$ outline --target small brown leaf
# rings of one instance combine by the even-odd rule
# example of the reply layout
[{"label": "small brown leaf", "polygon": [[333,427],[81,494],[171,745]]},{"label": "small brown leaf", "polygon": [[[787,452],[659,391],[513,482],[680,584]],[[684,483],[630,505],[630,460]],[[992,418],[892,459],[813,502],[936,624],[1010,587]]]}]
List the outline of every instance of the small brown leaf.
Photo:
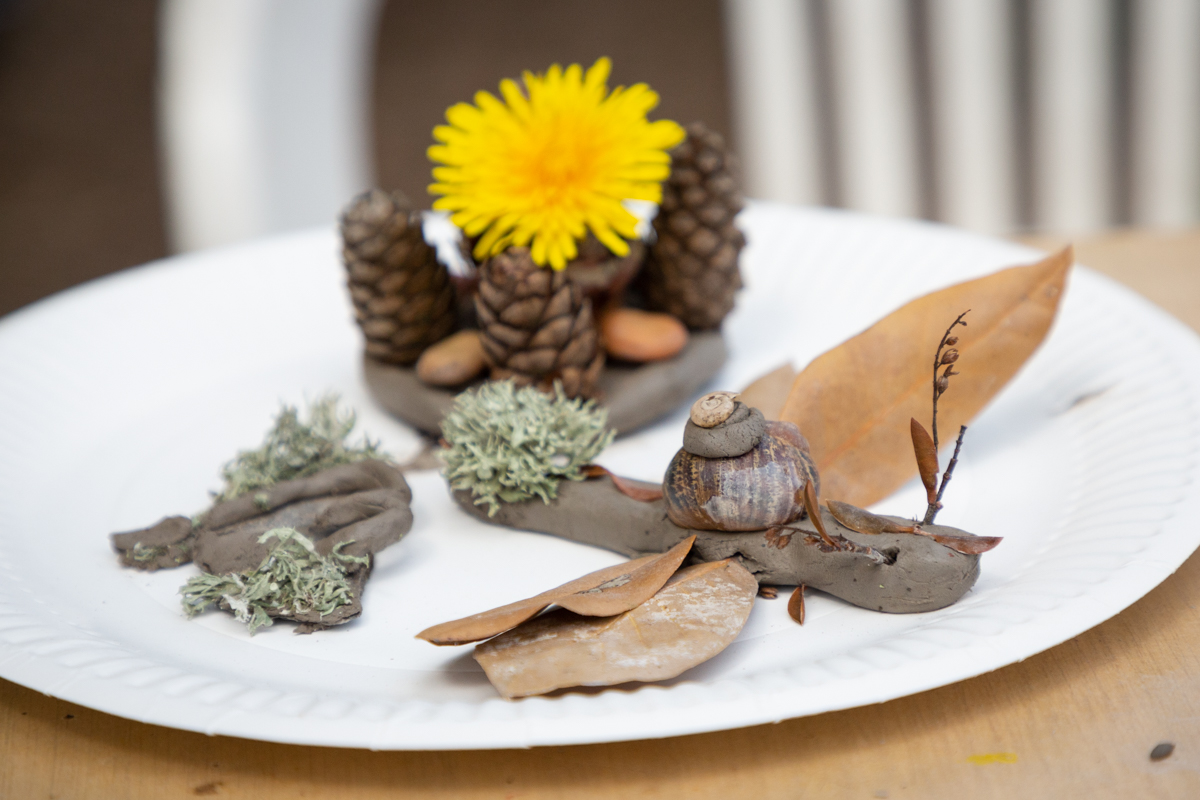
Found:
[{"label": "small brown leaf", "polygon": [[588,477],[594,477],[598,475],[607,475],[617,490],[629,497],[640,502],[652,502],[663,498],[663,490],[661,484],[655,485],[644,485],[640,482],[620,476],[601,466],[592,464],[584,468]]},{"label": "small brown leaf", "polygon": [[923,535],[959,553],[974,555],[985,553],[996,547],[1002,541],[1004,537],[968,536],[959,536],[949,535],[918,529],[916,533]]},{"label": "small brown leaf", "polygon": [[806,586],[801,583],[794,591],[790,597],[788,602],[787,609],[789,616],[800,625],[804,625],[805,615],[805,600],[804,598]]},{"label": "small brown leaf", "polygon": [[963,554],[981,554],[994,548],[1002,541],[1002,537],[962,536],[927,530],[915,524],[903,525],[850,504],[837,501],[829,501],[827,506],[834,517],[840,524],[851,530],[865,534],[899,533],[921,535]]},{"label": "small brown leaf", "polygon": [[790,543],[793,535],[783,533],[783,529],[778,527],[774,527],[767,530],[764,536],[765,540],[768,545],[780,550],[785,549]]},{"label": "small brown leaf", "polygon": [[902,526],[887,518],[872,513],[847,503],[836,501],[830,501],[826,504],[831,513],[838,522],[848,529],[861,533],[875,535],[885,533],[915,533],[919,532],[915,525]]},{"label": "small brown leaf", "polygon": [[778,591],[776,587],[772,586],[760,585],[758,591],[758,596],[764,599],[777,599],[778,595]]},{"label": "small brown leaf", "polygon": [[1069,247],[1035,264],[1012,268],[925,295],[910,302],[861,333],[815,359],[796,377],[780,418],[795,423],[808,438],[826,496],[838,497],[859,506],[867,506],[891,494],[913,474],[910,437],[903,436],[903,420],[931,413],[929,352],[944,336],[946,321],[970,307],[972,324],[957,333],[958,362],[971,365],[939,403],[939,420],[946,430],[956,430],[972,418],[998,393],[1042,342],[1056,314],[1073,257]]},{"label": "small brown leaf", "polygon": [[791,363],[785,363],[751,382],[738,396],[739,400],[748,406],[759,409],[767,420],[778,420],[797,373]]},{"label": "small brown leaf", "polygon": [[937,493],[939,468],[937,452],[931,434],[914,418],[910,418],[910,434],[920,477],[927,493],[927,502],[932,505],[937,503]]},{"label": "small brown leaf", "polygon": [[440,646],[465,644],[490,638],[513,628],[534,616],[550,605],[556,603],[577,613],[592,616],[606,616],[621,613],[635,607],[651,597],[666,583],[679,567],[695,540],[694,535],[680,542],[665,553],[652,555],[602,569],[535,596],[467,617],[433,626],[419,633],[416,637]]},{"label": "small brown leaf", "polygon": [[631,610],[612,617],[583,617],[563,609],[554,610],[476,647],[474,655],[495,688],[506,698],[536,695],[571,686],[598,686],[669,679],[715,656],[737,637],[749,616],[759,584],[749,572],[731,559],[694,565],[679,571],[655,596]]},{"label": "small brown leaf", "polygon": [[827,545],[838,548],[838,544],[828,535],[820,510],[819,502],[816,493],[814,481],[806,481],[803,491],[803,504],[810,520],[822,539]]}]

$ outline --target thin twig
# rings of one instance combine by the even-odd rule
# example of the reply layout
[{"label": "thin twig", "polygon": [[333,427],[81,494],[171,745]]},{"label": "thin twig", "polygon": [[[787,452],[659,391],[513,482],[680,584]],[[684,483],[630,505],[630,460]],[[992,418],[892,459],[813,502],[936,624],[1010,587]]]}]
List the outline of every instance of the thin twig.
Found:
[{"label": "thin twig", "polygon": [[923,523],[928,525],[933,523],[937,513],[943,506],[941,499],[950,480],[957,464],[967,426],[963,425],[960,430],[952,457],[942,478],[937,495],[937,502],[928,506]]}]

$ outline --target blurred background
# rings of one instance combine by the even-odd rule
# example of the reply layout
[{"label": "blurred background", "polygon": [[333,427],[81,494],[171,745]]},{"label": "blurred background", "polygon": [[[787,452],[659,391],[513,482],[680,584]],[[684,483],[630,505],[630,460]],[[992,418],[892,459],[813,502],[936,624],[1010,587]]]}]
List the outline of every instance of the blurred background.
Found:
[{"label": "blurred background", "polygon": [[430,132],[447,107],[522,71],[610,56],[615,63],[611,84],[647,81],[663,98],[656,115],[687,122],[700,119],[725,135],[740,157],[748,196],[938,220],[988,233],[1075,234],[1121,226],[1189,228],[1200,220],[1200,1],[1191,0],[405,0],[0,0],[0,314],[87,279],[163,256],[331,221],[355,192],[373,185],[401,189],[418,204],[428,204]]}]

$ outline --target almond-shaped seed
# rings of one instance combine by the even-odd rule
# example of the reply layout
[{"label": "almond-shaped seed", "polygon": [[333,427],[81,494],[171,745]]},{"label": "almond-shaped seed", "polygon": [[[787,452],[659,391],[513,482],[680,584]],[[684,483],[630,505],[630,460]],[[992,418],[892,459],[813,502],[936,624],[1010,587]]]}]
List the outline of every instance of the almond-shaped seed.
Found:
[{"label": "almond-shaped seed", "polygon": [[606,352],[614,358],[639,363],[663,360],[674,357],[686,346],[689,336],[686,328],[680,320],[670,314],[651,312],[630,308],[617,308],[600,314],[599,328]]},{"label": "almond-shaped seed", "polygon": [[465,330],[454,334],[426,349],[419,358],[416,368],[418,378],[425,384],[435,386],[456,386],[466,383],[481,373],[485,366],[485,358],[479,332],[475,330]]}]

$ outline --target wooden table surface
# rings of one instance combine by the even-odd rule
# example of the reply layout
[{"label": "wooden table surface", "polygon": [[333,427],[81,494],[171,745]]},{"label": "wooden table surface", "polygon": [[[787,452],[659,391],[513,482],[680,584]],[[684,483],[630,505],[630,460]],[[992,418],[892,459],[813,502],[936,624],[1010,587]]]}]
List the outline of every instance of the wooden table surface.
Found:
[{"label": "wooden table surface", "polygon": [[[281,745],[196,734],[129,721],[58,700],[0,680],[0,798],[156,799],[204,796],[236,798],[616,798],[671,797],[770,800],[774,798],[1117,798],[1200,797],[1200,556],[1193,556],[1173,576],[1119,616],[1049,651],[984,676],[879,705],[745,729],[662,740],[513,751],[457,752],[373,752]],[[1085,239],[1077,248],[1079,260],[1126,283],[1200,331],[1200,232],[1167,235],[1132,231]],[[1152,762],[1149,752],[1162,741],[1176,745],[1171,757]]]}]

